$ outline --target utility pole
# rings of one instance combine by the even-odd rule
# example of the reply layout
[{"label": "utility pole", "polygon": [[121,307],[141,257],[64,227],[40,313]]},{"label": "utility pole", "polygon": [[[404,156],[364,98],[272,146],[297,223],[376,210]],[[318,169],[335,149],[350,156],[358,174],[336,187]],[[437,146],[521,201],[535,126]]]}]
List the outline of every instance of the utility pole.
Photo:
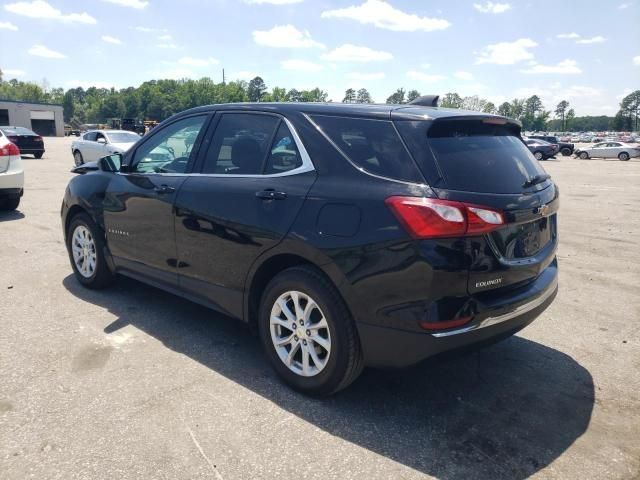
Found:
[{"label": "utility pole", "polygon": [[225,71],[223,67],[222,72],[222,82],[224,86],[226,84],[225,79]]}]

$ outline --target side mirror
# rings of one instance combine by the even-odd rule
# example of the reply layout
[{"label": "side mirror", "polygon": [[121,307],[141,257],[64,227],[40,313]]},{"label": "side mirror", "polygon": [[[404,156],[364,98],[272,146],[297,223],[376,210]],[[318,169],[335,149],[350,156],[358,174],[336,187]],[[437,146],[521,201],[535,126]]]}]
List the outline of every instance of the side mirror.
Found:
[{"label": "side mirror", "polygon": [[101,170],[108,172],[114,172],[123,171],[122,168],[125,165],[122,165],[122,158],[123,158],[121,153],[116,153],[111,155],[103,157],[98,160],[98,165]]}]

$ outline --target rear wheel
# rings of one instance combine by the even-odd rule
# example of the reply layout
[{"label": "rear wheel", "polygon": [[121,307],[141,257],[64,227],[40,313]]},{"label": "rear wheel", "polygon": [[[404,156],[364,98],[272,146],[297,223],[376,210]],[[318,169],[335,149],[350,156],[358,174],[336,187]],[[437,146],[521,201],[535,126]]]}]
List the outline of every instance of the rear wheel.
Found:
[{"label": "rear wheel", "polygon": [[586,152],[582,152],[579,154],[579,158],[585,160],[585,159],[589,159],[589,154]]},{"label": "rear wheel", "polygon": [[544,158],[543,154],[541,152],[537,151],[538,152],[534,152],[534,156],[538,161],[542,161]]},{"label": "rear wheel", "polygon": [[628,161],[630,157],[628,153],[626,152],[621,152],[618,156],[619,160],[624,161]]},{"label": "rear wheel", "polygon": [[99,228],[87,214],[82,213],[75,216],[71,221],[67,234],[67,247],[72,267],[78,281],[88,288],[97,289],[106,287],[113,281],[114,275],[109,269],[104,256],[105,244]]},{"label": "rear wheel", "polygon": [[33,154],[35,159],[41,159],[43,156],[44,152],[38,152]]},{"label": "rear wheel", "polygon": [[570,156],[572,152],[570,148],[566,147],[565,147],[561,149],[561,154],[564,156]]},{"label": "rear wheel", "polygon": [[79,166],[83,164],[84,162],[83,156],[82,155],[80,151],[76,150],[74,153],[74,162],[76,166]]},{"label": "rear wheel", "polygon": [[344,302],[336,288],[318,271],[309,267],[294,267],[281,272],[269,283],[262,297],[259,316],[259,330],[262,343],[271,364],[281,378],[294,389],[313,395],[328,395],[343,389],[355,380],[362,371],[363,365],[361,349],[355,325]]},{"label": "rear wheel", "polygon": [[17,209],[20,203],[20,198],[18,197],[19,198],[4,199],[0,200],[0,210],[7,211],[12,211]]}]

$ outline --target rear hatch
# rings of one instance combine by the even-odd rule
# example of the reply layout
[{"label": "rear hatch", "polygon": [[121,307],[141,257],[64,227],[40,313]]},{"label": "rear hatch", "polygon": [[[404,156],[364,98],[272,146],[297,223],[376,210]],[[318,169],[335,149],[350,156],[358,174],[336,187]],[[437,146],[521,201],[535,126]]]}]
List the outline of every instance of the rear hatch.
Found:
[{"label": "rear hatch", "polygon": [[482,235],[466,237],[470,259],[468,290],[470,294],[483,291],[520,286],[536,278],[554,259],[557,240],[556,214],[558,207],[558,190],[520,138],[520,124],[493,116],[459,115],[454,117],[440,118],[429,122],[395,121],[396,125],[424,175],[439,198],[498,210],[502,212],[505,224],[493,231]]}]

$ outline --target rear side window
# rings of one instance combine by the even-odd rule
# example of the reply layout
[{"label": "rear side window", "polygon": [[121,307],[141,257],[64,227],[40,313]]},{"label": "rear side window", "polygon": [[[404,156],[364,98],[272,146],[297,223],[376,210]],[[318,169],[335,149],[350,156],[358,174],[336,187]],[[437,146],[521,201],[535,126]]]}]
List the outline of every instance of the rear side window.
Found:
[{"label": "rear side window", "polygon": [[392,123],[388,121],[317,115],[311,117],[313,121],[353,164],[372,174],[384,177],[420,183],[424,181],[421,177],[414,162],[407,152]]},{"label": "rear side window", "polygon": [[285,122],[281,121],[271,147],[264,174],[274,174],[286,172],[302,166],[302,161],[297,146],[291,133]]},{"label": "rear side window", "polygon": [[536,175],[544,174],[544,171],[520,138],[515,127],[508,125],[499,125],[480,120],[444,120],[435,122],[428,131],[425,142],[431,149],[448,189],[487,193],[522,193],[525,182]]}]

